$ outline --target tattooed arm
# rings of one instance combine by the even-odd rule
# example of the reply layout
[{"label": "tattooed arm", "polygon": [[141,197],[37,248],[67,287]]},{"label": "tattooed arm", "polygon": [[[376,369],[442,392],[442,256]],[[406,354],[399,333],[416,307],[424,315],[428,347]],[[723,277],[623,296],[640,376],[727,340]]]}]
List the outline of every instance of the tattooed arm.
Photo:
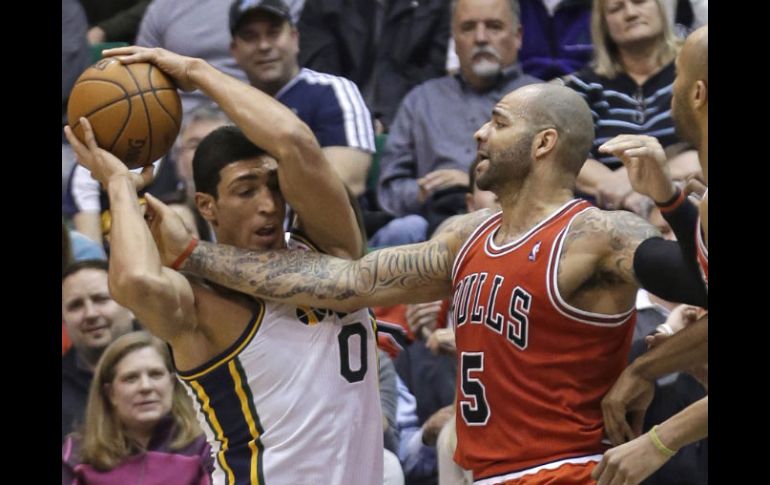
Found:
[{"label": "tattooed arm", "polygon": [[257,297],[299,305],[327,308],[339,311],[350,311],[367,306],[382,306],[400,303],[415,303],[432,301],[450,296],[451,287],[451,272],[455,257],[463,242],[482,220],[491,214],[487,211],[480,211],[460,217],[436,238],[422,243],[388,248],[373,252],[356,261],[343,260],[319,253],[285,250],[255,252],[224,245],[200,242],[180,269],[200,276],[229,288]]},{"label": "tattooed arm", "polygon": [[565,238],[561,253],[557,276],[559,292],[570,305],[588,312],[613,315],[626,312],[634,306],[637,291],[640,286],[633,267],[634,251],[643,240],[658,235],[657,229],[633,213],[622,211],[603,211],[594,209],[583,212],[574,219]]},{"label": "tattooed arm", "polygon": [[632,213],[624,211],[612,211],[589,210],[575,218],[565,239],[558,270],[558,284],[560,293],[570,304],[587,311],[612,314],[626,311],[634,303],[636,291],[639,286],[633,271],[633,256],[636,248],[642,240],[660,234],[653,226]]},{"label": "tattooed arm", "polygon": [[639,283],[633,268],[634,253],[641,242],[652,237],[661,236],[659,230],[637,215],[626,211],[602,212],[605,227],[610,240],[610,250],[603,260],[605,268],[620,277],[621,281],[638,287]]}]

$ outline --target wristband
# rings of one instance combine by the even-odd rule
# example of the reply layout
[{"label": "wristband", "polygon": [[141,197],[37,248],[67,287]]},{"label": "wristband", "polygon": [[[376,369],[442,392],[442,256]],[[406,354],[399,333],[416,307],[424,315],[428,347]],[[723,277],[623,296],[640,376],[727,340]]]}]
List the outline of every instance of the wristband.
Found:
[{"label": "wristband", "polygon": [[669,458],[676,454],[678,451],[672,450],[664,445],[659,438],[656,431],[657,425],[654,425],[648,433],[652,442],[656,449],[660,451],[664,455]]},{"label": "wristband", "polygon": [[673,197],[667,201],[663,203],[655,203],[663,214],[664,213],[672,211],[679,207],[686,200],[684,193],[681,189],[677,188],[676,189]]},{"label": "wristband", "polygon": [[179,268],[190,255],[191,255],[198,243],[198,238],[192,238],[192,239],[183,253],[172,263],[170,267],[175,270],[179,269]]}]

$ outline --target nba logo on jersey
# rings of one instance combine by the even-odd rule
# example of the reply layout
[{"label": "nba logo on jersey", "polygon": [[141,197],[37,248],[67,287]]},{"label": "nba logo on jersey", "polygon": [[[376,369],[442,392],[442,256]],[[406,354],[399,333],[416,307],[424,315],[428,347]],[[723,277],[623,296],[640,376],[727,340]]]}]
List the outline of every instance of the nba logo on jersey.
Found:
[{"label": "nba logo on jersey", "polygon": [[540,249],[541,245],[541,241],[538,241],[534,246],[528,256],[528,260],[534,262],[536,259]]}]

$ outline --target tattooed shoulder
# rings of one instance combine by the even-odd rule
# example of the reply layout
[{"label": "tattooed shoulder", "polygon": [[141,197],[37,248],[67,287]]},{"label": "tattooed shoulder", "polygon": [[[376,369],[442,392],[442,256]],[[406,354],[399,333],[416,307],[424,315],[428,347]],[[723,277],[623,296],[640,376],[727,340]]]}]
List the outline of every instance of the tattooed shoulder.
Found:
[{"label": "tattooed shoulder", "polygon": [[624,240],[637,244],[646,239],[657,236],[661,236],[660,231],[647,221],[636,214],[626,211],[613,211],[604,213],[608,220],[608,228],[613,239]]},{"label": "tattooed shoulder", "polygon": [[440,230],[433,234],[433,238],[442,237],[450,238],[458,241],[461,245],[479,225],[485,220],[491,216],[494,212],[489,209],[482,209],[468,214],[456,216],[446,220],[445,224],[440,226]]},{"label": "tattooed shoulder", "polygon": [[564,251],[576,250],[586,254],[590,254],[597,259],[598,269],[629,283],[634,281],[633,270],[633,255],[642,240],[661,235],[655,227],[635,214],[625,211],[604,211],[596,209],[587,211],[576,218],[572,225],[569,233],[566,237]]},{"label": "tattooed shoulder", "polygon": [[589,240],[598,244],[602,241],[607,242],[612,250],[619,250],[628,244],[637,244],[649,237],[660,236],[660,232],[648,222],[637,215],[627,211],[606,211],[596,209],[587,211],[576,217],[566,238],[567,245],[582,240]]}]

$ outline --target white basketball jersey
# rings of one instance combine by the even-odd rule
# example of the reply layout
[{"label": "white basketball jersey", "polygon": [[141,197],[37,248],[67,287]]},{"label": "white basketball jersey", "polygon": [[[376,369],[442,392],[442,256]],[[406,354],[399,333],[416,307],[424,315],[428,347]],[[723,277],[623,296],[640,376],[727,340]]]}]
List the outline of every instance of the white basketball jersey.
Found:
[{"label": "white basketball jersey", "polygon": [[347,314],[275,303],[257,301],[253,318],[240,338],[227,350],[207,364],[191,371],[177,373],[193,398],[198,417],[211,445],[215,460],[214,484],[242,485],[381,484],[383,479],[383,436],[374,321],[366,308]]}]

